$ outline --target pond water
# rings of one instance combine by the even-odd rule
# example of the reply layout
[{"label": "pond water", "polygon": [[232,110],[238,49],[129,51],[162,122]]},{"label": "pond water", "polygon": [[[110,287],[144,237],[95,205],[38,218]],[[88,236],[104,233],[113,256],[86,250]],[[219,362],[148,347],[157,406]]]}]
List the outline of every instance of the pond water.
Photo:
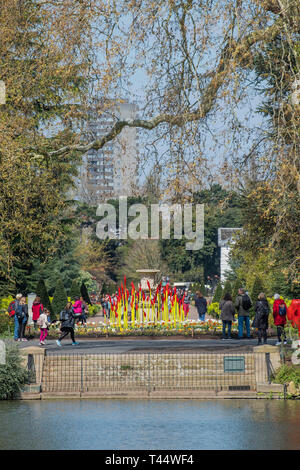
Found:
[{"label": "pond water", "polygon": [[300,449],[300,401],[282,400],[142,400],[130,400],[105,399],[99,400],[9,401],[0,402],[0,449],[35,450],[162,450],[248,450],[256,449],[277,450]]}]

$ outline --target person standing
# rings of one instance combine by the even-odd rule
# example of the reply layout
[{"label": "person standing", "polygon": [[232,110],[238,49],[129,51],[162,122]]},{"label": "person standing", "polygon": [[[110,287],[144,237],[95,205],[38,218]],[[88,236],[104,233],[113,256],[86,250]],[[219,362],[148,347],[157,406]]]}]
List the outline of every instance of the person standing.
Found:
[{"label": "person standing", "polygon": [[278,340],[276,344],[277,345],[281,345],[282,343],[282,336],[284,340],[283,343],[287,345],[285,330],[284,328],[286,323],[287,307],[284,301],[277,292],[274,296],[273,311],[273,313],[274,323],[277,328],[277,334]]},{"label": "person standing", "polygon": [[11,316],[14,316],[14,340],[17,341],[20,339],[19,336],[19,331],[20,327],[19,320],[18,316],[16,314],[21,298],[23,297],[21,293],[20,293],[16,295],[16,298],[14,302],[12,302],[13,306],[12,307],[14,311],[14,313],[12,312]]},{"label": "person standing", "polygon": [[42,303],[40,297],[36,296],[35,300],[33,301],[32,308],[32,318],[34,325],[34,329],[38,328],[37,327],[37,321],[44,308]]},{"label": "person standing", "polygon": [[237,311],[238,315],[238,338],[241,339],[243,338],[243,334],[244,322],[246,329],[246,334],[247,338],[250,338],[250,326],[249,311],[252,305],[251,301],[249,297],[245,292],[245,289],[241,288],[238,290],[238,294],[235,301],[235,307]]},{"label": "person standing", "polygon": [[82,303],[80,299],[80,297],[75,297],[75,302],[72,306],[73,308],[73,312],[75,319],[76,323],[77,322],[78,324],[82,317]]},{"label": "person standing", "polygon": [[86,302],[84,301],[83,297],[80,297],[81,305],[82,303],[82,308],[81,321],[82,325],[86,325],[87,321],[87,318],[86,313],[88,310],[88,306]]},{"label": "person standing", "polygon": [[201,321],[205,321],[205,315],[207,312],[207,301],[205,297],[203,296],[202,292],[198,291],[196,292],[195,305],[196,306],[200,322]]},{"label": "person standing", "polygon": [[[220,317],[222,321],[222,339],[231,339],[231,332],[232,322],[234,319],[235,309],[234,304],[233,304],[231,295],[227,292],[224,296],[223,300],[219,303],[219,307],[221,311],[221,313]],[[226,330],[227,328],[227,332],[226,334]]]},{"label": "person standing", "polygon": [[258,295],[258,299],[255,305],[255,317],[252,324],[253,327],[257,328],[258,332],[258,344],[262,344],[262,338],[265,345],[267,342],[268,317],[269,315],[270,309],[265,293],[261,293]]},{"label": "person standing", "polygon": [[38,345],[42,346],[45,344],[44,342],[48,334],[48,327],[50,324],[48,320],[48,312],[45,308],[40,314],[37,320],[37,324],[40,328],[40,344]]},{"label": "person standing", "polygon": [[190,295],[188,291],[188,289],[186,289],[184,294],[183,297],[183,307],[185,320],[187,317],[189,312],[190,306]]},{"label": "person standing", "polygon": [[17,317],[19,325],[18,334],[18,341],[28,341],[25,337],[25,330],[28,319],[28,307],[26,302],[26,298],[22,296],[18,305],[16,309],[16,313],[15,314]]},{"label": "person standing", "polygon": [[79,344],[75,341],[74,330],[75,318],[74,313],[71,302],[68,302],[65,307],[61,312],[60,315],[61,327],[61,331],[62,333],[59,338],[56,342],[59,347],[61,347],[61,340],[67,336],[69,334],[70,334],[72,341],[72,345],[75,346]]}]

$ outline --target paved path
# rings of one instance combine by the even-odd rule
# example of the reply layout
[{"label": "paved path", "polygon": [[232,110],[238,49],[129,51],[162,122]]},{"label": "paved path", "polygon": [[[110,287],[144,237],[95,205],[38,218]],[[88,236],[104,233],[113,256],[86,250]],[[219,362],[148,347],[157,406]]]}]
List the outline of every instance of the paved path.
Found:
[{"label": "paved path", "polygon": [[[215,339],[193,339],[189,338],[183,339],[150,339],[146,338],[142,339],[138,338],[104,339],[96,339],[78,338],[79,346],[72,346],[71,339],[67,337],[62,342],[62,347],[58,347],[55,340],[47,340],[45,347],[47,354],[87,354],[110,353],[131,353],[138,352],[169,353],[180,352],[184,353],[207,352],[221,352],[225,351],[238,352],[242,352],[252,351],[253,346],[257,346],[257,339],[233,339],[229,340]],[[37,338],[24,343],[20,343],[18,347],[38,346],[39,342]],[[277,342],[276,338],[270,338],[268,344],[273,345]]]},{"label": "paved path", "polygon": [[[46,340],[45,348],[48,354],[88,354],[111,353],[157,352],[162,353],[168,353],[181,352],[185,353],[202,352],[221,352],[225,351],[232,352],[243,352],[252,351],[253,346],[257,345],[257,338],[245,339],[240,340],[236,339],[227,340],[206,338],[200,339],[194,339],[190,338],[180,339],[168,339],[160,338],[150,339],[146,337],[142,338],[103,338],[99,339],[77,338],[79,346],[72,346],[71,339],[68,337],[62,341],[62,347],[57,346],[55,340]],[[23,343],[19,343],[20,348],[39,345],[39,340],[35,339]],[[88,318],[87,323],[89,324],[93,322],[97,323],[105,319],[101,313],[93,317]],[[192,305],[189,314],[189,319],[198,319],[197,308]],[[267,344],[275,345],[277,338],[270,338]]]}]

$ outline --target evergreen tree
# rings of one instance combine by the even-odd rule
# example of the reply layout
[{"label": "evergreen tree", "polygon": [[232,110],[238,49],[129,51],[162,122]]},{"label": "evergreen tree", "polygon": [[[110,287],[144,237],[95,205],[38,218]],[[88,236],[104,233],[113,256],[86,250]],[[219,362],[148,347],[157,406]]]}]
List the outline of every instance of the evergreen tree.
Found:
[{"label": "evergreen tree", "polygon": [[232,295],[233,301],[235,300],[238,294],[238,290],[243,287],[243,284],[241,280],[240,279],[236,279],[236,280],[233,286]]},{"label": "evergreen tree", "polygon": [[72,282],[72,284],[69,292],[69,296],[71,299],[71,301],[74,301],[76,297],[80,297],[81,295],[81,291],[80,286],[77,280],[75,278]]},{"label": "evergreen tree", "polygon": [[216,302],[220,302],[222,295],[223,290],[222,287],[221,282],[220,281],[217,285],[214,295],[212,303]]},{"label": "evergreen tree", "polygon": [[204,282],[202,281],[200,285],[199,290],[203,295],[204,297],[206,294],[206,290]]},{"label": "evergreen tree", "polygon": [[222,294],[222,298],[227,293],[231,295],[232,295],[232,286],[230,281],[229,280],[225,280],[227,281],[225,282]]},{"label": "evergreen tree", "polygon": [[52,305],[53,312],[55,316],[58,316],[61,311],[63,310],[66,305],[68,300],[66,291],[64,287],[64,285],[61,279],[59,278],[56,285],[53,298]]},{"label": "evergreen tree", "polygon": [[256,277],[254,281],[251,293],[251,299],[253,306],[254,307],[260,293],[265,291],[264,290],[263,285],[261,279],[258,277]]},{"label": "evergreen tree", "polygon": [[35,292],[39,298],[40,296],[41,302],[45,308],[49,310],[51,315],[51,319],[53,316],[53,312],[52,307],[47,290],[45,283],[43,279],[40,279],[38,282]]},{"label": "evergreen tree", "polygon": [[87,304],[91,305],[91,303],[87,288],[84,282],[82,282],[80,290],[81,291],[81,295],[83,299]]}]

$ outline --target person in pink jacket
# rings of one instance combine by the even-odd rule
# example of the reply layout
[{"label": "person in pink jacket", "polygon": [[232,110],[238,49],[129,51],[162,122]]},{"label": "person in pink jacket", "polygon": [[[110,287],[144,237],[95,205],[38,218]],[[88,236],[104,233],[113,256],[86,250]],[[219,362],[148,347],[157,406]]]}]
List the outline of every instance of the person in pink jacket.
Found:
[{"label": "person in pink jacket", "polygon": [[36,296],[35,300],[33,301],[32,308],[32,319],[34,323],[34,327],[36,330],[37,326],[37,321],[39,317],[43,311],[43,305],[41,302],[41,301],[40,297]]},{"label": "person in pink jacket", "polygon": [[281,299],[279,294],[275,294],[274,297],[273,309],[273,313],[274,323],[277,328],[277,331],[278,341],[275,345],[279,345],[282,343],[281,336],[283,336],[284,342],[284,344],[287,344],[285,331],[284,327],[286,323],[287,311],[287,307],[283,299]]},{"label": "person in pink jacket", "polygon": [[75,320],[77,323],[81,320],[82,314],[82,302],[79,297],[75,297],[75,303],[72,305],[75,318]]}]

